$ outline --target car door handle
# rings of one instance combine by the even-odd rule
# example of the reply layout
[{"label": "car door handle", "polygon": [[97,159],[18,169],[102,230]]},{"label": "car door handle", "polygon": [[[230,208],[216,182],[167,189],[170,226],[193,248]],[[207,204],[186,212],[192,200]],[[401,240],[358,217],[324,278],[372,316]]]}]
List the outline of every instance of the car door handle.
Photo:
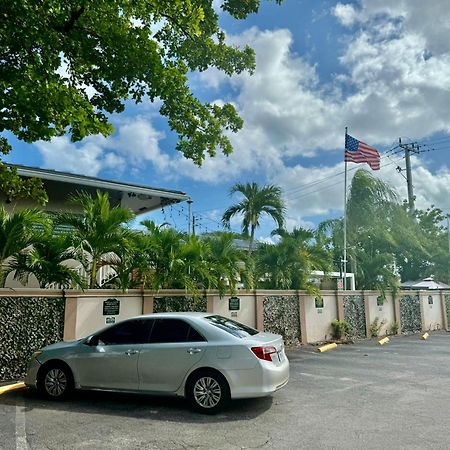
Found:
[{"label": "car door handle", "polygon": [[124,353],[128,356],[134,355],[138,353],[138,350],[128,350]]},{"label": "car door handle", "polygon": [[192,355],[195,354],[199,353],[203,350],[199,348],[189,348],[187,351],[188,353]]}]

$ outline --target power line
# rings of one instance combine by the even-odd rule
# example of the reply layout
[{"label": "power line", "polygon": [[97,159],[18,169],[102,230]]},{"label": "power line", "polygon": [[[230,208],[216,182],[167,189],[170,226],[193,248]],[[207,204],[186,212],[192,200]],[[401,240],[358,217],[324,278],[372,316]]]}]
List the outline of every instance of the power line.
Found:
[{"label": "power line", "polygon": [[[325,182],[334,177],[345,174],[345,171],[340,171],[323,178],[309,183],[305,183],[289,189],[285,189],[283,193],[285,197],[290,195],[294,192],[301,190],[305,187],[308,187]],[[400,146],[396,146],[389,150],[393,152],[390,156],[387,152],[381,156],[381,158],[390,157],[398,153],[403,152],[402,148],[396,152],[393,151]],[[348,171],[353,171],[358,169],[358,167],[354,167],[347,170]]]},{"label": "power line", "polygon": [[[308,192],[302,193],[295,197],[296,199],[301,198],[303,198],[313,194],[327,190],[338,185],[342,185],[345,181],[341,180],[339,182],[328,185],[323,187],[319,189]],[[387,167],[391,165],[396,164],[404,158],[400,158],[398,159],[390,162],[381,166],[382,168]],[[356,170],[358,167],[350,169],[351,170]]]},{"label": "power line", "polygon": [[423,145],[427,145],[425,146],[436,144],[448,142],[450,142],[450,138],[448,137],[444,137],[439,139],[433,140],[423,140],[420,142],[422,146]]},{"label": "power line", "polygon": [[[298,196],[298,192],[309,188],[329,181],[337,176],[344,174],[344,171],[341,171],[325,177],[316,181],[302,184],[290,189],[284,191],[283,194],[284,198],[288,199],[295,198],[301,198],[326,190],[343,183],[343,181],[331,184],[309,192],[303,192]],[[400,147],[396,146],[389,150],[391,154],[384,154],[380,157],[391,160],[393,156],[403,152],[403,149],[396,150]],[[195,211],[196,215],[198,216],[202,213],[225,208],[226,207],[216,207],[211,209]],[[391,162],[386,164],[382,164],[381,167],[386,167],[395,164],[404,159],[404,157]],[[348,168],[348,172],[357,170],[360,167],[356,166],[349,169]]]},{"label": "power line", "polygon": [[[344,174],[345,171],[340,171],[323,178],[309,183],[305,183],[286,190],[283,193],[284,198],[288,199],[299,198],[303,198],[332,188],[338,185],[341,185],[343,181],[338,181],[340,182],[330,184],[308,192],[299,192],[318,185],[327,182],[336,177]],[[398,144],[381,155],[382,160],[388,158],[390,162],[386,164],[382,164],[381,167],[387,167],[400,161],[405,157],[391,161],[393,157],[404,151]],[[197,218],[201,218],[212,221],[222,227],[222,223],[201,214],[202,213],[226,208],[226,206],[216,207],[214,208],[194,211]],[[356,166],[347,170],[350,171],[355,171],[360,167]]]},{"label": "power line", "polygon": [[[312,191],[312,193],[318,192],[337,185],[343,183],[343,181],[338,181],[340,182],[329,185],[316,191]],[[330,180],[330,179],[335,177],[335,176],[344,174],[344,171],[338,173],[331,176],[325,178],[320,181],[323,182]],[[386,167],[395,163],[399,162],[402,158],[401,158],[391,162],[390,162],[386,164],[382,164],[381,167]],[[314,182],[308,184],[302,185],[307,188],[319,183]],[[347,172],[355,171],[356,170],[360,167],[356,166],[347,170]],[[397,154],[403,151],[404,150],[401,150],[396,152],[389,156],[387,157],[390,159],[396,154]],[[289,193],[291,194],[284,195],[285,198],[291,198],[294,193],[294,192]],[[295,188],[296,191],[301,190],[299,187]],[[294,196],[297,197],[297,195]]]},{"label": "power line", "polygon": [[[289,197],[295,193],[302,190],[304,188],[306,188],[329,181],[330,179],[344,174],[346,171],[340,171],[312,182],[301,184],[289,189],[283,191],[284,198]],[[395,155],[404,151],[402,149],[395,151],[400,146],[396,145],[381,155],[381,158],[390,158]],[[203,210],[193,211],[198,214],[201,213],[226,208],[226,206],[217,207]],[[347,170],[349,171],[355,171],[360,167],[354,167]]]}]

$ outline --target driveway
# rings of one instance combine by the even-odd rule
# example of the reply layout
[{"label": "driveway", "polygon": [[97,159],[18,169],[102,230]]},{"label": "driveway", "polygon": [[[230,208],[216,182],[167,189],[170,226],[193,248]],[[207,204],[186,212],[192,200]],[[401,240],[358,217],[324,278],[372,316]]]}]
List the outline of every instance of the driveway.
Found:
[{"label": "driveway", "polygon": [[432,333],[427,341],[420,340],[419,335],[392,338],[390,343],[382,347],[374,341],[365,341],[350,345],[343,345],[332,351],[320,354],[312,346],[288,352],[291,363],[291,380],[287,387],[268,398],[237,401],[224,413],[211,417],[194,414],[186,406],[183,400],[102,393],[79,393],[75,399],[62,403],[52,403],[42,400],[29,390],[14,391],[0,396],[0,448],[6,450],[17,449],[93,449],[315,449],[450,449],[450,437],[447,430],[448,417],[450,413],[450,333]]}]

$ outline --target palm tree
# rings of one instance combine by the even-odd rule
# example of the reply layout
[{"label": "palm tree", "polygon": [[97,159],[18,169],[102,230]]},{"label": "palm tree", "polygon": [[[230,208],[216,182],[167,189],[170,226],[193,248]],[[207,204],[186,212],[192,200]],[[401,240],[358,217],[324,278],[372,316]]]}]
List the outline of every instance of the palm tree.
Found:
[{"label": "palm tree", "polygon": [[27,251],[23,251],[17,256],[12,264],[12,268],[16,270],[14,278],[19,279],[24,285],[28,282],[29,275],[33,274],[37,279],[41,288],[46,288],[51,282],[64,287],[79,286],[84,288],[86,283],[83,277],[65,263],[74,257],[73,253],[70,250],[69,236],[64,234],[56,235],[51,227],[47,232],[38,235],[34,241],[32,246]]},{"label": "palm tree", "polygon": [[71,227],[72,246],[79,259],[86,267],[90,275],[89,288],[95,288],[98,269],[103,265],[109,264],[108,253],[114,252],[124,244],[125,226],[135,217],[132,211],[118,206],[111,207],[108,194],[98,191],[95,198],[85,192],[81,192],[70,198],[70,202],[82,208],[82,214],[69,213],[61,214],[55,219],[57,223]]},{"label": "palm tree", "polygon": [[145,250],[147,241],[145,235],[141,231],[135,230],[123,230],[122,245],[115,248],[114,252],[103,257],[104,263],[112,267],[116,275],[112,280],[104,286],[120,289],[125,292],[129,289],[138,287],[144,283],[144,274],[148,272],[149,265],[146,257]]},{"label": "palm tree", "polygon": [[180,249],[183,244],[182,235],[174,229],[167,226],[167,224],[157,225],[152,220],[145,220],[140,223],[146,228],[144,235],[144,242],[142,248],[142,252],[147,262],[148,269],[142,268],[141,272],[144,285],[149,287],[155,290],[172,287],[171,284],[178,269],[183,262],[180,258]]},{"label": "palm tree", "polygon": [[277,234],[281,236],[281,240],[275,245],[266,244],[257,250],[257,266],[260,277],[263,281],[264,287],[277,289],[301,289],[312,290],[313,288],[309,281],[310,274],[314,270],[330,271],[332,265],[330,253],[321,240],[321,236],[317,232],[299,227],[290,232],[281,229],[275,230],[272,234]]},{"label": "palm tree", "polygon": [[48,218],[41,211],[33,209],[29,209],[16,212],[10,215],[3,206],[0,206],[0,287],[4,287],[7,275],[13,270],[12,266],[19,256],[19,254],[32,245],[37,234],[48,225]]},{"label": "palm tree", "polygon": [[260,220],[263,215],[267,215],[273,219],[277,224],[278,228],[282,228],[284,224],[284,215],[286,210],[284,202],[281,197],[282,192],[278,186],[272,185],[268,185],[260,187],[256,182],[243,184],[239,183],[235,184],[230,190],[230,194],[239,193],[243,195],[244,199],[227,209],[222,217],[222,221],[225,226],[229,228],[231,218],[239,214],[243,215],[242,224],[242,230],[245,236],[249,237],[249,247],[251,252],[253,245],[255,230],[260,224]]},{"label": "palm tree", "polygon": [[209,245],[210,253],[209,257],[210,265],[210,271],[214,274],[216,285],[220,295],[224,295],[228,287],[233,294],[236,290],[236,286],[239,280],[244,278],[245,259],[245,255],[243,251],[237,248],[234,242],[236,235],[228,232],[217,232],[201,236],[203,241]]},{"label": "palm tree", "polygon": [[209,243],[203,241],[194,235],[188,236],[185,233],[179,253],[178,261],[180,262],[174,269],[172,281],[174,287],[183,288],[195,296],[199,295],[200,290],[210,289],[214,289],[218,287],[218,280],[215,275],[214,264],[211,263],[211,251]]}]

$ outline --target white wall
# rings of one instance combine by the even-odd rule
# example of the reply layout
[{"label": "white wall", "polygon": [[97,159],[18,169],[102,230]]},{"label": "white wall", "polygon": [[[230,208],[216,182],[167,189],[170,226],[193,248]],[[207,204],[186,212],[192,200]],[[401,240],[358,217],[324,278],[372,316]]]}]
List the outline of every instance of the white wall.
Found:
[{"label": "white wall", "polygon": [[[109,297],[79,297],[77,305],[77,319],[75,333],[75,337],[76,339],[87,336],[93,332],[106,326],[106,317],[112,317],[103,315],[103,302]],[[109,298],[117,298],[120,302],[120,306],[119,315],[114,316],[116,322],[132,317],[137,316],[142,314],[142,296],[131,296],[127,297],[116,296],[112,294]]]},{"label": "white wall", "polygon": [[336,297],[333,295],[325,295],[323,298],[323,308],[315,308],[315,297],[304,297],[305,307],[305,317],[308,342],[314,342],[323,341],[331,338],[331,322],[337,318],[337,312]]},{"label": "white wall", "polygon": [[229,300],[230,296],[225,296],[221,298],[219,296],[215,296],[213,302],[213,310],[214,314],[223,315],[221,316],[227,317],[242,323],[251,327],[256,327],[256,307],[254,297],[253,295],[249,296],[241,295],[238,294],[237,296],[240,300],[240,310],[236,311],[229,311]]},{"label": "white wall", "polygon": [[[420,294],[420,300],[422,304],[423,308],[424,318],[423,329],[428,330],[433,330],[445,328],[442,322],[442,313],[441,302],[439,293],[431,293],[425,292]],[[428,301],[428,296],[432,296],[433,303],[431,306]]]},{"label": "white wall", "polygon": [[368,295],[369,309],[369,314],[371,325],[377,316],[379,320],[379,323],[383,321],[385,322],[381,328],[379,332],[379,336],[383,336],[389,332],[392,326],[395,319],[395,310],[394,301],[391,295],[387,295],[382,306],[377,306],[377,298],[379,294],[374,295]]}]

